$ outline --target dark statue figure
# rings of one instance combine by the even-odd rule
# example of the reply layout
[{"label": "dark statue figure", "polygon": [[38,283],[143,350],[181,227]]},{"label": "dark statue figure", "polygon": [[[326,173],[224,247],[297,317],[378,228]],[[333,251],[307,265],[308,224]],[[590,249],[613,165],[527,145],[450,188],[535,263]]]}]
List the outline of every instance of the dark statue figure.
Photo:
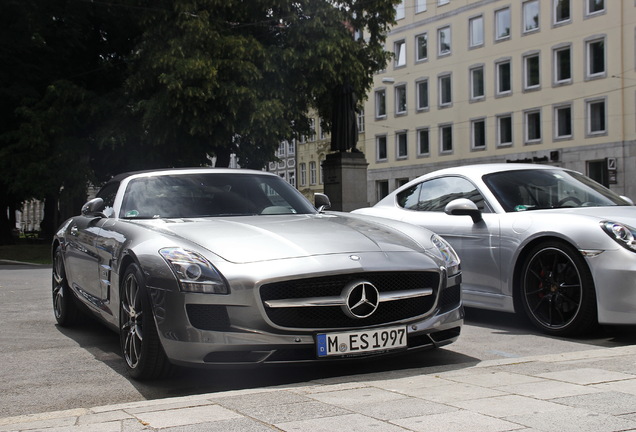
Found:
[{"label": "dark statue figure", "polygon": [[358,138],[357,111],[357,99],[352,87],[348,82],[335,88],[333,94],[332,130],[331,133],[331,150],[341,152],[351,151],[352,152],[360,152],[356,147]]}]

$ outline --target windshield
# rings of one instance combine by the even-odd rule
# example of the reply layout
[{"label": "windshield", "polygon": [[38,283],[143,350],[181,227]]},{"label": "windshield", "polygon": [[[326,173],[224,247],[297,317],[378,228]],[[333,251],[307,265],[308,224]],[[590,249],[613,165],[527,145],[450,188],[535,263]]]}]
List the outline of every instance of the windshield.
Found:
[{"label": "windshield", "polygon": [[615,206],[630,205],[618,195],[587,177],[575,172],[559,170],[534,170],[530,169],[501,172],[485,175],[483,180],[498,200],[506,212],[511,212],[544,209],[579,207]]},{"label": "windshield", "polygon": [[135,219],[162,218],[183,218],[206,217],[285,214],[304,214],[315,213],[314,207],[298,192],[282,179],[277,176],[222,173],[187,174],[160,175],[133,179],[127,186],[120,214],[121,218]]}]

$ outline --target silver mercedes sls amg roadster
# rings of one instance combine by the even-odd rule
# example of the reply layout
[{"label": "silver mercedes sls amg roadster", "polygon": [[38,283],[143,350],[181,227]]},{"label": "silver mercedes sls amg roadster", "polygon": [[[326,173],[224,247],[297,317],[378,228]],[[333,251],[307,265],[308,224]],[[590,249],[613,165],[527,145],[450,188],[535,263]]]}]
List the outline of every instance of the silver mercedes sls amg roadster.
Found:
[{"label": "silver mercedes sls amg roadster", "polygon": [[85,204],[80,215],[63,222],[52,243],[53,261],[52,295],[55,316],[60,326],[74,325],[86,310],[120,333],[122,354],[132,377],[140,379],[157,378],[170,369],[170,364],[195,365],[252,365],[270,363],[343,360],[384,355],[445,345],[457,339],[463,320],[459,261],[450,244],[432,232],[404,223],[351,214],[323,211],[328,199],[322,194],[316,199],[319,210],[279,176],[257,171],[204,168],[131,173],[117,176],[103,186],[95,198]]},{"label": "silver mercedes sls amg roadster", "polygon": [[424,175],[404,185],[370,208],[356,210],[357,214],[374,215],[407,222],[430,229],[443,237],[454,247],[462,261],[464,306],[503,311],[524,311],[532,323],[546,333],[563,336],[586,333],[599,322],[605,324],[636,324],[636,208],[628,198],[621,197],[580,173],[547,165],[521,164],[487,164],[444,169]]}]

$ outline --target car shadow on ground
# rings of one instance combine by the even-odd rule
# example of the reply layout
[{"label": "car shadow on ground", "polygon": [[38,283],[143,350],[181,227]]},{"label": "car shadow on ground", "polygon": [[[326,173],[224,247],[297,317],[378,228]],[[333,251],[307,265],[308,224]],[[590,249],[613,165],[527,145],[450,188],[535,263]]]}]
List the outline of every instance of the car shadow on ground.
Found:
[{"label": "car shadow on ground", "polygon": [[636,344],[636,326],[611,326],[607,325],[599,326],[590,333],[584,335],[564,338],[546,335],[532,325],[527,318],[519,314],[471,308],[465,308],[465,323],[474,326],[493,329],[496,333],[517,334],[530,334],[538,336],[554,338],[572,341],[579,341],[591,345],[606,347],[632,345]]}]

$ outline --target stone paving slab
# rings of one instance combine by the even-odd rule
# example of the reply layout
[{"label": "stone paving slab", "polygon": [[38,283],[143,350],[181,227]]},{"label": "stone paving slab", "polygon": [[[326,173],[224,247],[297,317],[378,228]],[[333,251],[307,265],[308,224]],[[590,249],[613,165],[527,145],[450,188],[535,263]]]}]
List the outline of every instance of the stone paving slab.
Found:
[{"label": "stone paving slab", "polygon": [[204,431],[209,432],[321,431],[438,432],[615,432],[636,431],[636,345],[543,356],[486,361],[451,370],[439,366],[369,375],[320,379],[305,384],[241,390],[88,408],[82,407],[61,411],[0,419],[0,431],[85,432],[157,431],[166,432]]}]

